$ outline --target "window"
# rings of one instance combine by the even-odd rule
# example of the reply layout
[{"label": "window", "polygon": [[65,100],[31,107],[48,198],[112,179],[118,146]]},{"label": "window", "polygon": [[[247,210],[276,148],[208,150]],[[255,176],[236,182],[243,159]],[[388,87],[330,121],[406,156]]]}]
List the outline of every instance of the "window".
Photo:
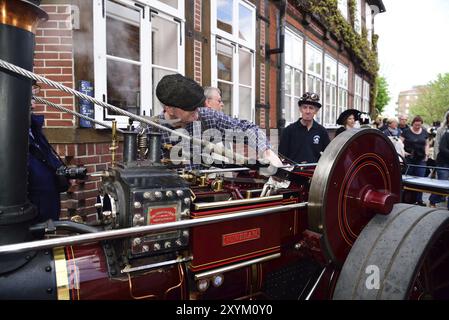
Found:
[{"label": "window", "polygon": [[349,78],[348,67],[344,66],[343,64],[339,63],[338,66],[338,108],[337,115],[341,114],[344,110],[348,109],[348,86]]},{"label": "window", "polygon": [[367,37],[369,43],[371,44],[372,42],[373,24],[373,22],[372,11],[370,6],[367,2],[365,5],[365,17],[366,21]]},{"label": "window", "polygon": [[224,106],[223,111],[228,114],[239,118],[254,121],[255,107],[255,56],[256,8],[244,1],[240,0],[211,0],[212,52],[212,86],[216,86],[221,89]]},{"label": "window", "polygon": [[337,103],[337,61],[328,55],[325,55],[325,67],[324,71],[325,77],[324,79],[325,83],[324,88],[324,98],[323,121],[324,126],[334,126],[336,121]]},{"label": "window", "polygon": [[[155,88],[158,82],[165,74],[184,73],[184,64],[183,23],[181,19],[163,12],[164,8],[178,15],[184,10],[182,1],[148,1],[159,10],[151,10],[153,6],[137,6],[134,2],[126,0],[108,0],[104,1],[94,1],[94,51],[95,97],[99,100],[106,102],[138,115],[155,115],[162,111],[161,106],[154,93]],[[96,105],[95,110],[95,119],[107,122],[116,119],[119,127],[126,127],[128,123],[128,118]]]},{"label": "window", "polygon": [[355,83],[354,102],[354,109],[361,110],[362,110],[362,79],[360,76],[356,75],[355,76]]},{"label": "window", "polygon": [[[323,55],[322,50],[321,50],[309,43],[307,43],[306,46],[306,92],[313,92],[319,94],[320,98],[321,104],[323,100],[322,93],[322,75],[323,69],[322,65]],[[321,122],[321,117],[322,109],[316,114],[316,121]]]},{"label": "window", "polygon": [[338,0],[338,8],[340,11],[340,12],[345,19],[348,20],[348,0]]},{"label": "window", "polygon": [[286,29],[285,36],[285,98],[284,119],[286,119],[286,126],[298,120],[299,114],[298,102],[303,90],[303,39],[294,33],[290,29]]},{"label": "window", "polygon": [[362,109],[361,111],[369,113],[370,99],[370,85],[367,81],[363,81],[363,102]]},{"label": "window", "polygon": [[362,23],[361,25],[362,19],[362,4],[361,0],[356,0],[355,16],[354,23],[354,27],[355,31],[361,34],[362,28],[361,29]]}]

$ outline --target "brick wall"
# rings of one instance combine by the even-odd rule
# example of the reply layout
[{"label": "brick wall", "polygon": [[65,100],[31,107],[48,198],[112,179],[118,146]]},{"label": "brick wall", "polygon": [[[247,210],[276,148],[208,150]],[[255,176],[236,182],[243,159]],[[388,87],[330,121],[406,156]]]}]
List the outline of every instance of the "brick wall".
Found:
[{"label": "brick wall", "polygon": [[[71,9],[70,5],[42,5],[41,8],[45,10],[49,15],[49,19],[47,22],[40,24],[36,34],[36,42],[34,72],[47,78],[58,82],[70,88],[74,88],[73,63],[73,35],[71,21]],[[43,105],[39,105],[35,108],[36,113],[45,113],[45,127],[71,127],[75,126],[75,120],[73,116],[69,114],[61,112],[51,107]],[[52,102],[65,107],[74,111],[74,99],[72,95],[65,93],[46,85],[39,83],[42,89],[40,96]]]},{"label": "brick wall", "polygon": [[[265,27],[265,22],[260,18],[259,25],[259,33],[260,35],[259,44],[261,48],[261,55],[262,61],[260,65],[260,93],[259,91],[260,99],[260,104],[265,105],[266,103],[266,77],[265,70],[266,72],[265,58],[266,54],[265,50],[266,32]],[[266,113],[265,109],[261,108],[260,111],[260,127],[264,129],[266,128]],[[260,5],[259,12],[263,15],[265,12],[265,2],[260,0]]]},{"label": "brick wall", "polygon": [[[89,178],[86,180],[72,180],[69,190],[61,196],[61,217],[69,217],[77,214],[86,217],[87,220],[90,220],[89,216],[96,213],[95,205],[100,181],[100,177],[92,177],[91,174],[98,173],[108,169],[111,164],[112,159],[112,155],[109,149],[112,143],[87,143],[85,144],[58,144],[54,145],[58,154],[62,155],[67,165],[82,165],[87,168]],[[123,147],[121,143],[116,153],[116,161],[122,161]]]},{"label": "brick wall", "polygon": [[194,40],[194,80],[197,82],[201,85],[202,85],[202,44],[200,41]]},{"label": "brick wall", "polygon": [[[194,80],[201,85],[203,81],[202,76],[202,42],[194,39]],[[202,32],[202,25],[201,21],[202,17],[202,0],[194,0],[194,30],[198,32]]]}]

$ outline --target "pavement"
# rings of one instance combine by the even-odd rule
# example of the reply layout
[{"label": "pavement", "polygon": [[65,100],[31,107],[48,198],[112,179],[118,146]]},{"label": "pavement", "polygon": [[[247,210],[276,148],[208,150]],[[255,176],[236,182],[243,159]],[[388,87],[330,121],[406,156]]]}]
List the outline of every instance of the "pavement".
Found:
[{"label": "pavement", "polygon": [[[429,201],[430,193],[423,193],[423,201],[427,206],[428,208],[429,204]],[[447,199],[445,202],[441,202],[436,204],[436,207],[439,208],[447,210]]]}]

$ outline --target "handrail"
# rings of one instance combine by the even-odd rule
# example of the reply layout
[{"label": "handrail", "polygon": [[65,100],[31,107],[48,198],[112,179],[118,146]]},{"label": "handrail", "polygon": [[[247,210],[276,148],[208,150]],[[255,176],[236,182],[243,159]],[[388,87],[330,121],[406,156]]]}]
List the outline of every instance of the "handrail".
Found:
[{"label": "handrail", "polygon": [[65,237],[53,239],[33,241],[24,243],[12,244],[0,246],[0,255],[8,253],[24,252],[32,250],[38,250],[62,246],[66,246],[127,237],[136,236],[144,234],[162,232],[197,226],[245,218],[260,216],[272,213],[282,212],[306,207],[308,205],[307,201],[302,203],[298,203],[259,209],[244,212],[219,215],[209,217],[185,220],[156,225],[145,226],[105,231],[94,233]]}]

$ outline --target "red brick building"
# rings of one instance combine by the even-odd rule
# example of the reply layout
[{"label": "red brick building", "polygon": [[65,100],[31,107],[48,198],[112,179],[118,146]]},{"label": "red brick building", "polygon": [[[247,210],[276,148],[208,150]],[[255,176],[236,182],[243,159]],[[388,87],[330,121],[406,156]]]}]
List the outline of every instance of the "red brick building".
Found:
[{"label": "red brick building", "polygon": [[[81,79],[92,83],[95,97],[135,113],[148,116],[160,113],[161,106],[154,93],[158,80],[166,74],[178,72],[194,79],[204,86],[217,86],[221,88],[226,114],[253,121],[265,129],[279,129],[299,119],[297,101],[306,90],[320,93],[323,106],[316,119],[332,131],[339,113],[348,108],[370,112],[375,90],[372,85],[377,72],[376,39],[374,32],[374,15],[386,10],[381,0],[298,0],[294,1],[244,0],[43,0],[41,6],[49,15],[49,20],[40,26],[36,37],[35,72],[77,90]],[[46,134],[68,164],[84,164],[90,174],[106,169],[111,160],[111,132],[100,127],[80,128],[79,119],[46,106],[38,106],[37,112],[45,114]],[[90,177],[88,181],[76,183],[63,198],[63,215],[95,213],[94,206],[99,179]],[[41,94],[45,99],[79,112],[79,100],[42,84]],[[117,119],[119,127],[128,125],[128,119],[95,106],[94,118],[107,122]]]}]

